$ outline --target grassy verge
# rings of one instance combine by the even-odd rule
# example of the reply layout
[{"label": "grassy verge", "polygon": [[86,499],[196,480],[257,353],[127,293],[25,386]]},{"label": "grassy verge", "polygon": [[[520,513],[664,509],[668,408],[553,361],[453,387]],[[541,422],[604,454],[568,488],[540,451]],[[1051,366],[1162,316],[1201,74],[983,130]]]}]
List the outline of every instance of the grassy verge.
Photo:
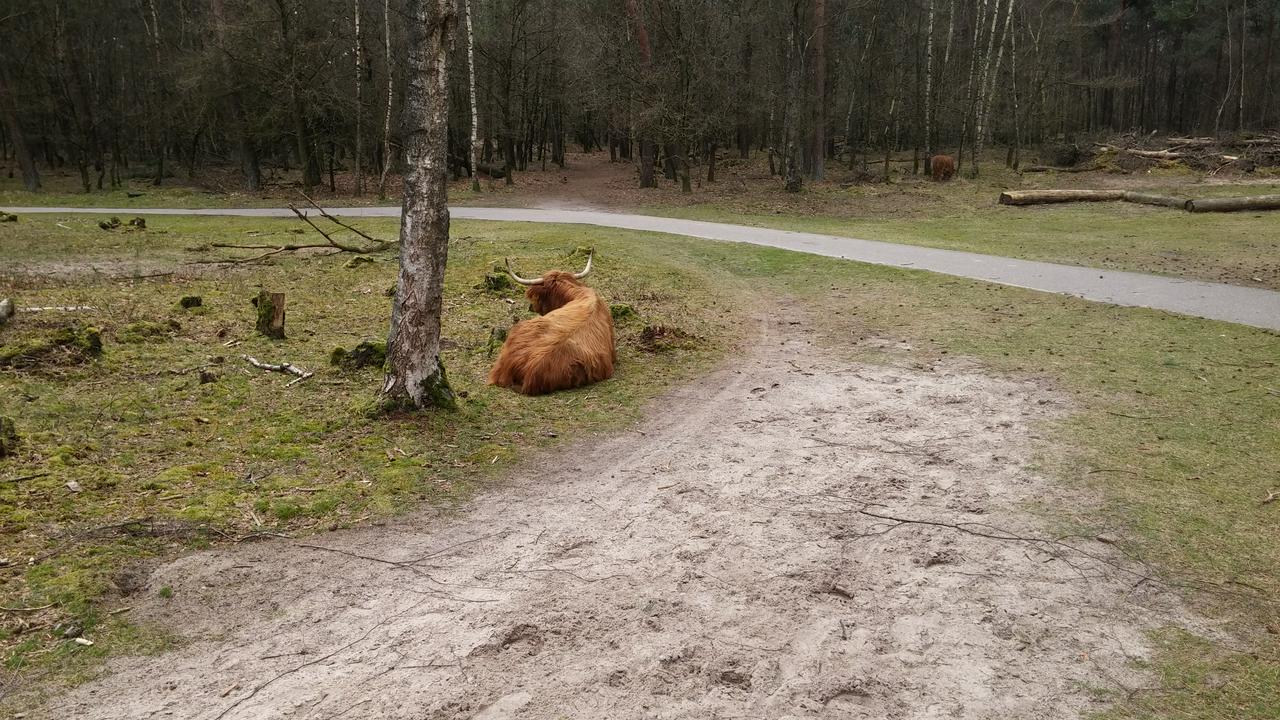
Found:
[{"label": "grassy verge", "polygon": [[[1106,306],[976,282],[760,248],[592,228],[456,223],[445,334],[457,344],[446,356],[453,382],[469,395],[457,414],[388,421],[363,414],[379,380],[376,371],[345,375],[325,366],[329,349],[383,334],[392,262],[344,268],[344,257],[284,260],[273,266],[233,269],[217,276],[67,282],[10,277],[2,294],[17,294],[25,304],[97,304],[108,350],[93,364],[0,374],[0,414],[14,414],[27,437],[22,456],[3,469],[5,479],[47,471],[50,476],[0,485],[4,557],[41,559],[4,568],[4,603],[55,606],[46,612],[107,628],[129,563],[265,529],[300,532],[367,521],[424,502],[450,502],[466,496],[480,477],[509,463],[522,449],[627,420],[656,389],[705,365],[726,347],[748,300],[757,308],[784,294],[811,305],[835,348],[872,335],[908,339],[922,364],[943,354],[972,356],[996,372],[1038,377],[1074,395],[1079,412],[1046,431],[1045,468],[1083,501],[1077,506],[1039,508],[1058,527],[1122,536],[1126,549],[1185,587],[1194,606],[1232,633],[1230,644],[1165,632],[1152,665],[1162,687],[1117,697],[1116,718],[1274,718],[1280,687],[1280,546],[1274,539],[1280,504],[1261,501],[1280,486],[1280,335],[1228,324]],[[516,310],[503,295],[473,289],[494,259],[512,253],[531,269],[571,263],[566,253],[588,243],[600,251],[596,284],[611,300],[632,303],[642,320],[624,327],[619,379],[578,392],[530,401],[482,386],[489,328],[508,323]],[[21,242],[1,241],[33,264],[72,254],[103,265],[154,252],[199,259],[209,238],[290,232],[289,221],[161,218],[145,233],[108,236],[90,224],[59,229],[52,219],[22,225]],[[260,286],[289,292],[291,339],[279,344],[252,338],[249,299]],[[11,666],[56,667],[83,653],[43,631],[8,636]],[[696,334],[704,343],[649,356],[632,341],[642,323],[676,324]],[[251,373],[236,356],[240,351],[323,370],[318,378],[286,390],[283,377]],[[130,322],[171,320],[181,326],[126,344]],[[166,372],[208,364],[210,355],[224,355],[219,381],[201,386],[193,373]],[[188,314],[173,307],[186,294],[203,294],[206,309]],[[138,638],[129,648],[162,642],[119,623]],[[0,343],[43,329],[4,330]],[[94,532],[142,516],[149,522]],[[221,344],[237,337],[245,344],[229,350]],[[367,224],[388,236],[394,225]]]},{"label": "grassy verge", "polygon": [[[875,196],[875,204],[897,200],[899,207],[856,217],[817,214],[767,213],[732,205],[710,204],[683,207],[649,206],[644,212],[690,219],[733,223],[967,251],[1075,265],[1160,274],[1280,290],[1280,213],[1191,213],[1124,203],[1089,203],[1016,208],[996,205],[999,188],[983,186],[985,193],[972,197],[972,188],[947,189],[913,188]],[[934,211],[924,215],[911,210],[913,204],[928,204]],[[1280,189],[1263,187],[1238,194],[1256,194]],[[869,193],[877,190],[855,189],[847,192]]]}]

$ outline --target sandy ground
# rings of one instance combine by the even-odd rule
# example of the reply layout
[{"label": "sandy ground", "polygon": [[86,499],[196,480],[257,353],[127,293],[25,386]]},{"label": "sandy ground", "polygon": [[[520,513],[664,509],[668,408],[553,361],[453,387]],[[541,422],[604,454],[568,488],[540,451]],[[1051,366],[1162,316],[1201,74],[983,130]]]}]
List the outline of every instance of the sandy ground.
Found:
[{"label": "sandy ground", "polygon": [[[157,570],[135,604],[134,618],[168,625],[191,640],[165,656],[113,660],[112,673],[55,700],[43,711],[53,718],[412,718],[416,720],[527,718],[1067,718],[1100,708],[1096,687],[1121,692],[1151,684],[1132,664],[1148,655],[1143,630],[1184,620],[1174,598],[1096,538],[1043,543],[1044,528],[1019,505],[1063,499],[1027,466],[1038,423],[1068,411],[1059,395],[1033,383],[994,378],[959,360],[908,370],[910,353],[902,347],[903,367],[850,363],[817,347],[802,316],[762,319],[760,334],[732,366],[664,396],[647,420],[624,433],[530,460],[524,471],[455,512],[422,514],[391,526],[195,553]],[[173,587],[171,601],[156,597],[162,586]]]}]

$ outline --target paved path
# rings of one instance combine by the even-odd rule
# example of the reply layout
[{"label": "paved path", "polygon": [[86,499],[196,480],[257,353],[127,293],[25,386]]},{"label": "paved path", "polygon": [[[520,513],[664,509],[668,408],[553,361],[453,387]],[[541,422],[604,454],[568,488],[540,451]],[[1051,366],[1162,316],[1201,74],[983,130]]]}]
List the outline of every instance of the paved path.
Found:
[{"label": "paved path", "polygon": [[[700,221],[596,211],[507,208],[454,207],[451,211],[454,219],[583,224],[665,233],[732,242],[741,242],[863,262],[928,271],[1083,298],[1117,305],[1144,307],[1280,331],[1280,292],[1244,287],[1136,273],[1064,265],[981,254],[825,235]],[[293,215],[287,208],[212,209],[18,208],[8,210],[20,214],[43,213],[145,214],[282,217]],[[335,214],[352,217],[397,217],[400,207],[333,208]]]}]

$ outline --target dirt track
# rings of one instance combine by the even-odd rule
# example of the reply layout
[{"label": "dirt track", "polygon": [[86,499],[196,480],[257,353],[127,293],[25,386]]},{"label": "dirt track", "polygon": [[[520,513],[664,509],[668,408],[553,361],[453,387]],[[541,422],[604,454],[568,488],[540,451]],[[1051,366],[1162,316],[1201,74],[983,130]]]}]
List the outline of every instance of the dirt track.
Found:
[{"label": "dirt track", "polygon": [[[1029,499],[1055,500],[1050,485],[1025,468],[1036,422],[1066,411],[1059,396],[1034,384],[992,378],[956,360],[917,370],[847,363],[815,347],[798,317],[769,320],[736,365],[669,394],[648,420],[627,433],[531,461],[520,478],[483,494],[459,514],[419,516],[390,527],[321,536],[304,543],[279,541],[197,554],[158,569],[134,614],[176,627],[193,641],[166,656],[115,661],[114,673],[50,704],[50,716],[86,718],[584,718],[1065,718],[1098,707],[1089,687],[1119,690],[1150,684],[1130,663],[1148,653],[1142,631],[1181,615],[1169,594],[1136,578],[1106,543],[1078,539],[1066,545],[1020,540],[1045,534],[1017,505]],[[968,531],[885,517],[965,525]],[[172,601],[155,597],[165,584],[174,588]]]}]

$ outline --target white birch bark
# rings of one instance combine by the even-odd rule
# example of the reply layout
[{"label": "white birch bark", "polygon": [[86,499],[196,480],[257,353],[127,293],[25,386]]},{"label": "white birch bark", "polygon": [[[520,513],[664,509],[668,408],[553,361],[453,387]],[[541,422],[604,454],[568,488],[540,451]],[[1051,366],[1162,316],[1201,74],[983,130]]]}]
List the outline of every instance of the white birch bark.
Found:
[{"label": "white birch bark", "polygon": [[471,129],[470,135],[469,158],[472,177],[472,190],[479,193],[481,189],[478,174],[477,162],[478,122],[476,79],[474,56],[474,36],[471,6],[471,0],[464,0],[466,19],[468,70],[469,74],[470,94]]},{"label": "white birch bark", "polygon": [[405,174],[400,236],[401,263],[392,310],[387,355],[387,372],[382,391],[383,406],[389,409],[452,407],[455,401],[439,356],[443,290],[448,247],[450,217],[447,203],[448,151],[447,128],[449,101],[448,60],[457,16],[454,0],[407,0],[409,79],[403,118],[408,166]]},{"label": "white birch bark", "polygon": [[386,103],[383,132],[383,165],[379,185],[379,197],[385,200],[387,175],[392,163],[391,120],[393,100],[393,80],[391,51],[390,0],[384,0],[384,40],[386,72]]}]

